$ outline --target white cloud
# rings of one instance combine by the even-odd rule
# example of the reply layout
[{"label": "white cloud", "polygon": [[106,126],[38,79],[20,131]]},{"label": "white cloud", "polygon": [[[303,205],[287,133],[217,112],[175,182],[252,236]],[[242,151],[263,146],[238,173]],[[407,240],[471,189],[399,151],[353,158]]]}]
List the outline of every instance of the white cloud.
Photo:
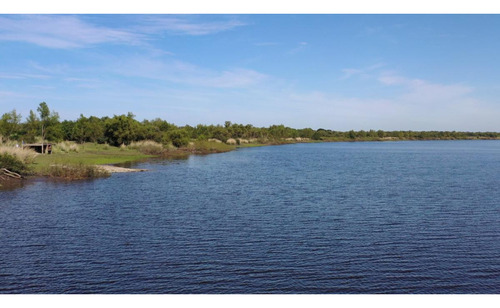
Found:
[{"label": "white cloud", "polygon": [[140,39],[139,35],[125,31],[95,26],[84,22],[75,16],[29,15],[24,15],[18,16],[16,15],[12,17],[0,17],[0,40],[26,42],[49,48],[77,48],[95,44],[113,42],[123,42],[130,43]]},{"label": "white cloud", "polygon": [[472,93],[474,89],[468,86],[459,84],[443,84],[433,83],[424,80],[407,78],[396,74],[392,72],[385,72],[379,76],[378,80],[385,85],[403,87],[404,93],[398,99],[403,102],[412,103],[420,105],[438,104],[445,105],[452,103],[458,100],[462,100],[466,98],[468,94]]},{"label": "white cloud", "polygon": [[260,83],[268,79],[267,75],[258,72],[250,69],[240,68],[233,68],[220,71],[200,67],[193,64],[181,61],[163,60],[158,58],[138,57],[131,57],[109,64],[111,65],[109,71],[125,76],[138,77],[195,86],[200,86],[216,88],[242,88],[252,86]]}]

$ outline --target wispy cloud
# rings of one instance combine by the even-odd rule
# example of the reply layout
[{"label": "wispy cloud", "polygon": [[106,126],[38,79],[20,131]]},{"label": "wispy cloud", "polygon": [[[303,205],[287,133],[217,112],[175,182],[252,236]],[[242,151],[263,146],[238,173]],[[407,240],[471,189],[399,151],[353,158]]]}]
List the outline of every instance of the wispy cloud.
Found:
[{"label": "wispy cloud", "polygon": [[498,125],[499,111],[495,104],[489,101],[478,99],[474,94],[475,88],[467,84],[457,83],[440,83],[432,81],[404,76],[393,71],[382,71],[378,69],[384,65],[373,65],[366,68],[344,70],[345,78],[367,74],[366,83],[368,87],[377,89],[372,96],[363,96],[363,89],[360,89],[360,96],[348,95],[321,91],[299,92],[293,90],[288,94],[281,94],[281,100],[287,102],[286,111],[290,118],[294,113],[302,116],[295,121],[300,122],[302,118],[307,119],[314,118],[316,123],[324,127],[343,130],[356,129],[373,129],[396,130],[402,129],[421,130],[467,130],[476,131],[495,130]]},{"label": "wispy cloud", "polygon": [[196,65],[186,62],[169,60],[147,57],[130,57],[110,64],[110,71],[124,76],[137,77],[195,86],[200,86],[216,88],[239,88],[251,86],[261,83],[269,77],[252,69],[238,68],[231,68],[223,70],[214,70],[200,67]]},{"label": "wispy cloud", "polygon": [[233,19],[218,21],[201,21],[192,17],[173,17],[157,15],[149,16],[142,21],[140,26],[136,28],[142,32],[164,32],[187,35],[208,35],[230,30],[242,26],[247,25],[239,20]]},{"label": "wispy cloud", "polygon": [[299,42],[296,47],[295,47],[287,52],[289,53],[287,54],[294,55],[298,53],[301,52],[307,48],[308,47],[308,43],[306,42]]},{"label": "wispy cloud", "polygon": [[10,73],[12,74],[6,73],[1,73],[0,71],[0,79],[48,79],[51,77],[48,75],[33,74],[17,73]]},{"label": "wispy cloud", "polygon": [[401,101],[419,104],[448,104],[464,98],[474,90],[472,87],[460,84],[442,84],[429,82],[424,80],[404,77],[392,72],[384,72],[379,76],[378,81],[385,85],[403,87],[405,90],[404,94],[399,97]]},{"label": "wispy cloud", "polygon": [[63,49],[80,48],[105,43],[114,43],[134,45],[146,44],[152,34],[163,33],[186,35],[207,35],[229,30],[246,24],[234,19],[218,21],[201,21],[197,19],[184,17],[165,17],[161,15],[156,15],[139,18],[133,16],[126,28],[114,28],[95,24],[78,16],[66,15],[5,15],[0,17],[0,41],[13,41],[29,43],[48,48]]},{"label": "wispy cloud", "polygon": [[365,78],[371,76],[372,72],[377,70],[380,68],[384,67],[386,65],[383,63],[377,63],[367,67],[359,68],[348,68],[342,69],[342,71],[343,75],[339,78],[342,80],[348,79],[354,76],[357,76]]},{"label": "wispy cloud", "polygon": [[140,35],[126,31],[97,26],[88,23],[75,16],[29,15],[13,16],[4,16],[0,17],[0,40],[26,42],[49,48],[77,48],[100,43],[134,42],[140,39]]},{"label": "wispy cloud", "polygon": [[276,46],[280,44],[281,43],[275,42],[258,42],[253,44],[256,46],[262,47],[269,46]]}]

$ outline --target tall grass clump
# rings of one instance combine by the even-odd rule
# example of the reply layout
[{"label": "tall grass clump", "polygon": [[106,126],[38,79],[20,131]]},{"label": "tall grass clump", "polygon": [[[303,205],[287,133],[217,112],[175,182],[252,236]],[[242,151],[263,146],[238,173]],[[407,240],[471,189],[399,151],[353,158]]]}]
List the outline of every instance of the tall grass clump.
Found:
[{"label": "tall grass clump", "polygon": [[164,148],[162,144],[151,140],[146,140],[144,141],[132,142],[128,147],[132,149],[135,149],[145,154],[150,155],[158,155],[163,153],[165,149]]},{"label": "tall grass clump", "polygon": [[106,177],[110,175],[109,172],[102,169],[97,166],[91,165],[86,165],[82,163],[76,164],[52,165],[47,168],[43,171],[43,174],[50,177],[63,179],[67,180],[71,180],[90,179],[95,178]]},{"label": "tall grass clump", "polygon": [[6,146],[2,145],[0,148],[0,168],[4,168],[17,173],[22,174],[26,174],[30,172],[30,168],[29,165],[33,163],[35,158],[38,154],[34,150],[28,149],[24,149],[16,147]]},{"label": "tall grass clump", "polygon": [[54,147],[53,149],[56,154],[58,152],[67,153],[73,152],[77,153],[80,151],[79,146],[74,142],[66,141],[62,141],[64,142],[57,143]]}]

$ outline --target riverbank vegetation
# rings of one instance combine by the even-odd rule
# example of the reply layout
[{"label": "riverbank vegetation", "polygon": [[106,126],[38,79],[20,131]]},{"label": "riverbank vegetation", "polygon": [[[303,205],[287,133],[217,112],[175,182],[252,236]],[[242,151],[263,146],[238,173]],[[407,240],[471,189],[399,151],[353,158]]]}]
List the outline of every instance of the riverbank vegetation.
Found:
[{"label": "riverbank vegetation", "polygon": [[[50,109],[46,102],[41,102],[35,113],[32,109],[24,122],[21,115],[15,109],[0,116],[0,167],[15,170],[25,175],[34,174],[66,178],[80,178],[106,175],[87,166],[103,164],[114,164],[154,157],[177,157],[192,154],[204,154],[230,151],[238,147],[305,142],[338,141],[381,141],[414,140],[487,139],[500,139],[500,133],[496,132],[416,131],[384,131],[380,130],[340,131],[307,128],[296,129],[280,125],[274,125],[267,127],[255,127],[250,124],[238,124],[227,121],[222,125],[178,126],[160,118],[138,121],[132,113],[101,117],[80,115],[76,120],[61,120],[58,113]],[[38,155],[33,151],[21,148],[24,143],[51,142],[53,146],[53,155]]]},{"label": "riverbank vegetation", "polygon": [[4,168],[12,172],[20,174],[29,174],[31,171],[30,165],[33,164],[38,154],[34,151],[30,149],[23,149],[18,147],[7,145],[0,145],[0,168]]},{"label": "riverbank vegetation", "polygon": [[235,145],[254,143],[270,144],[313,140],[318,141],[360,141],[391,140],[432,140],[455,139],[495,139],[500,138],[500,132],[467,132],[445,131],[385,131],[381,130],[337,131],[321,128],[316,130],[309,128],[296,129],[280,125],[272,125],[268,127],[255,127],[250,124],[238,124],[227,121],[222,125],[216,125],[178,126],[165,120],[158,118],[151,120],[138,121],[132,113],[101,117],[80,115],[76,120],[60,120],[58,113],[49,109],[47,103],[43,102],[37,108],[38,114],[31,110],[29,115],[23,123],[21,115],[15,110],[5,113],[0,118],[0,138],[3,142],[12,141],[31,143],[38,141],[45,140],[52,142],[72,141],[78,144],[88,143],[107,144],[111,146],[130,145],[131,143],[150,140],[163,145],[178,148],[186,147],[191,142],[195,140],[227,143]]},{"label": "riverbank vegetation", "polygon": [[52,164],[46,167],[46,165],[39,169],[38,175],[61,179],[72,180],[86,179],[93,178],[106,177],[111,174],[95,165],[91,165],[80,162],[79,163],[59,164]]}]

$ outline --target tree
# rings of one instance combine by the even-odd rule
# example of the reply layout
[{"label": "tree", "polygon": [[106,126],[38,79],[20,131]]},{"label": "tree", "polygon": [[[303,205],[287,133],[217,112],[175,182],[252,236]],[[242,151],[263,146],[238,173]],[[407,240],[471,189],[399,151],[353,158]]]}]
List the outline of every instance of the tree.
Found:
[{"label": "tree", "polygon": [[348,133],[348,138],[351,139],[355,139],[356,137],[356,132],[355,134],[354,130],[350,130]]},{"label": "tree", "polygon": [[62,135],[62,139],[65,140],[75,140],[73,136],[73,132],[75,125],[76,122],[67,120],[65,120],[60,123],[60,124]]},{"label": "tree", "polygon": [[28,143],[33,142],[34,142],[36,137],[39,134],[40,120],[37,116],[33,111],[34,110],[30,110],[30,113],[26,120],[25,127],[25,138]]},{"label": "tree", "polygon": [[45,102],[41,102],[36,110],[39,112],[40,118],[39,123],[41,131],[42,143],[46,140],[51,140],[55,141],[61,139],[63,133],[59,124],[59,116],[57,112],[53,111],[51,112],[48,106]]},{"label": "tree", "polygon": [[104,125],[100,118],[93,116],[86,118],[82,113],[75,123],[72,129],[72,138],[80,143],[87,142],[104,142]]},{"label": "tree", "polygon": [[135,116],[130,112],[126,115],[122,115],[118,116],[116,115],[112,118],[106,121],[105,126],[105,136],[109,144],[113,145],[118,146],[122,144],[129,145],[132,141],[136,141],[138,137],[138,132],[140,128],[140,123],[134,119]]},{"label": "tree", "polygon": [[20,131],[21,114],[18,114],[15,109],[10,112],[3,114],[0,120],[0,134],[3,137],[4,141],[8,139],[18,139]]},{"label": "tree", "polygon": [[96,143],[94,142],[104,143],[104,123],[99,118],[94,116],[90,116],[88,119],[88,128],[87,135],[88,141],[92,142]]},{"label": "tree", "polygon": [[220,140],[223,142],[226,142],[230,137],[228,131],[223,127],[219,125],[215,126],[211,126],[211,136],[209,137],[214,138]]},{"label": "tree", "polygon": [[82,113],[79,118],[76,121],[72,128],[72,132],[71,133],[72,139],[73,139],[79,143],[83,143],[84,142],[86,138],[86,133],[85,135],[86,130],[88,130],[87,124],[88,120]]}]

